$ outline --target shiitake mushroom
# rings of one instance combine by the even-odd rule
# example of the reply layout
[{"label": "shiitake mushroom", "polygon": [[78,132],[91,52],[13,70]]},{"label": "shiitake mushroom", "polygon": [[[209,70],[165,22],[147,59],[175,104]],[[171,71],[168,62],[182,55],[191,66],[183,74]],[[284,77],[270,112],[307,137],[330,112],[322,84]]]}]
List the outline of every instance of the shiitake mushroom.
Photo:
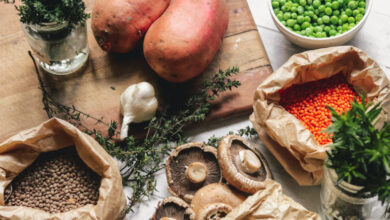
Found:
[{"label": "shiitake mushroom", "polygon": [[230,184],[239,190],[243,192],[252,194],[260,190],[265,188],[264,180],[268,178],[273,178],[267,162],[262,154],[259,152],[240,136],[228,135],[219,142],[218,151],[218,156],[217,156],[219,165],[224,178]]},{"label": "shiitake mushroom", "polygon": [[169,192],[173,195],[181,198],[188,202],[190,202],[197,190],[209,184],[220,182],[222,178],[216,155],[217,155],[217,151],[214,147],[207,146],[200,142],[198,143],[190,143],[177,147],[171,154],[166,163],[166,173]]},{"label": "shiitake mushroom", "polygon": [[153,216],[150,220],[194,220],[195,216],[194,212],[193,211],[187,203],[181,199],[176,197],[169,197],[159,202],[159,203]]}]

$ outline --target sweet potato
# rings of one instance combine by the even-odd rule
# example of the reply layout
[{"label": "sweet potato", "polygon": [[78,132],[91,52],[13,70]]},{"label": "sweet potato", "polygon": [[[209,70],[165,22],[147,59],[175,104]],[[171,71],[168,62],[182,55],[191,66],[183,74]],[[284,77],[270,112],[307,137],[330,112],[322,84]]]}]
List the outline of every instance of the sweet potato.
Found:
[{"label": "sweet potato", "polygon": [[171,82],[184,82],[200,74],[210,63],[220,47],[223,38],[228,24],[228,11],[225,0],[173,0],[162,16],[155,21],[151,26],[145,36],[144,43],[144,54],[146,59],[153,70],[163,78]]},{"label": "sweet potato", "polygon": [[125,53],[130,51],[135,48],[150,26],[165,10],[168,7],[170,0],[97,0],[94,6],[92,14],[92,27],[93,33],[99,45],[103,50],[112,52]]}]

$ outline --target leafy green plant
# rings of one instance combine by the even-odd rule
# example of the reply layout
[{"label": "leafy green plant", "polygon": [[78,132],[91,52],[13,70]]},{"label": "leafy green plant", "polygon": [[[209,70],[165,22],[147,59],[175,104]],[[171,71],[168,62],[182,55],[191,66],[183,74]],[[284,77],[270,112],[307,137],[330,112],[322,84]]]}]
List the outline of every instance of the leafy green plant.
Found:
[{"label": "leafy green plant", "polygon": [[390,125],[386,122],[381,129],[375,129],[375,121],[379,115],[382,109],[379,103],[373,106],[372,103],[366,105],[366,100],[363,94],[361,104],[355,99],[352,103],[352,107],[350,111],[339,115],[333,108],[328,107],[332,114],[332,125],[328,127],[327,132],[332,135],[333,144],[331,146],[331,150],[327,152],[328,158],[326,166],[335,170],[338,176],[338,183],[342,181],[346,181],[355,185],[364,186],[359,195],[378,196],[381,202],[390,201],[390,169],[389,165],[390,157]]},{"label": "leafy green plant", "polygon": [[[27,24],[34,24],[49,23],[53,22],[60,23],[67,21],[71,27],[80,23],[85,24],[86,19],[88,19],[90,15],[84,12],[85,10],[85,3],[81,0],[21,0],[23,4],[19,6],[15,6],[18,12],[20,17],[20,21]],[[0,0],[6,3],[14,3],[16,0]]]}]

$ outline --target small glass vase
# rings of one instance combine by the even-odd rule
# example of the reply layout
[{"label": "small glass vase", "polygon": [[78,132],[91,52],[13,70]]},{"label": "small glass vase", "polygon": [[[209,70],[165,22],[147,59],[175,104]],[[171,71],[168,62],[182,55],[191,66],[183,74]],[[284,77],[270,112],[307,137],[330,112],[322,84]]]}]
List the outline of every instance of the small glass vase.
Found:
[{"label": "small glass vase", "polygon": [[33,25],[23,24],[22,27],[28,42],[34,53],[40,65],[45,71],[55,75],[68,75],[74,73],[84,66],[88,58],[89,53],[88,49],[86,25],[79,24],[73,27],[69,26],[67,21],[62,23],[44,23],[37,25]]},{"label": "small glass vase", "polygon": [[378,200],[378,197],[366,197],[357,194],[363,187],[350,184],[344,181],[336,185],[337,179],[337,173],[332,169],[325,167],[323,181],[321,187],[321,207],[323,216],[328,220],[352,220],[365,219],[380,220],[385,218],[387,206],[386,204],[382,205],[381,201]]}]

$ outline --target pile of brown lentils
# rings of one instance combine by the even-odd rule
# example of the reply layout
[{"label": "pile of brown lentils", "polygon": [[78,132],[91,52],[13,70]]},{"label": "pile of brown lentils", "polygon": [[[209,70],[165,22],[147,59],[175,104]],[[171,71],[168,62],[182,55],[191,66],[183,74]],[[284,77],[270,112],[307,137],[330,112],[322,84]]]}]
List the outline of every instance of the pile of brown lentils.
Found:
[{"label": "pile of brown lentils", "polygon": [[46,153],[41,153],[39,157],[27,168],[20,174],[8,185],[4,196],[7,206],[22,206],[41,209],[47,212],[53,213],[64,212],[89,204],[96,204],[99,196],[99,192],[101,177],[89,168],[79,157],[74,147],[69,147],[60,150]]}]

